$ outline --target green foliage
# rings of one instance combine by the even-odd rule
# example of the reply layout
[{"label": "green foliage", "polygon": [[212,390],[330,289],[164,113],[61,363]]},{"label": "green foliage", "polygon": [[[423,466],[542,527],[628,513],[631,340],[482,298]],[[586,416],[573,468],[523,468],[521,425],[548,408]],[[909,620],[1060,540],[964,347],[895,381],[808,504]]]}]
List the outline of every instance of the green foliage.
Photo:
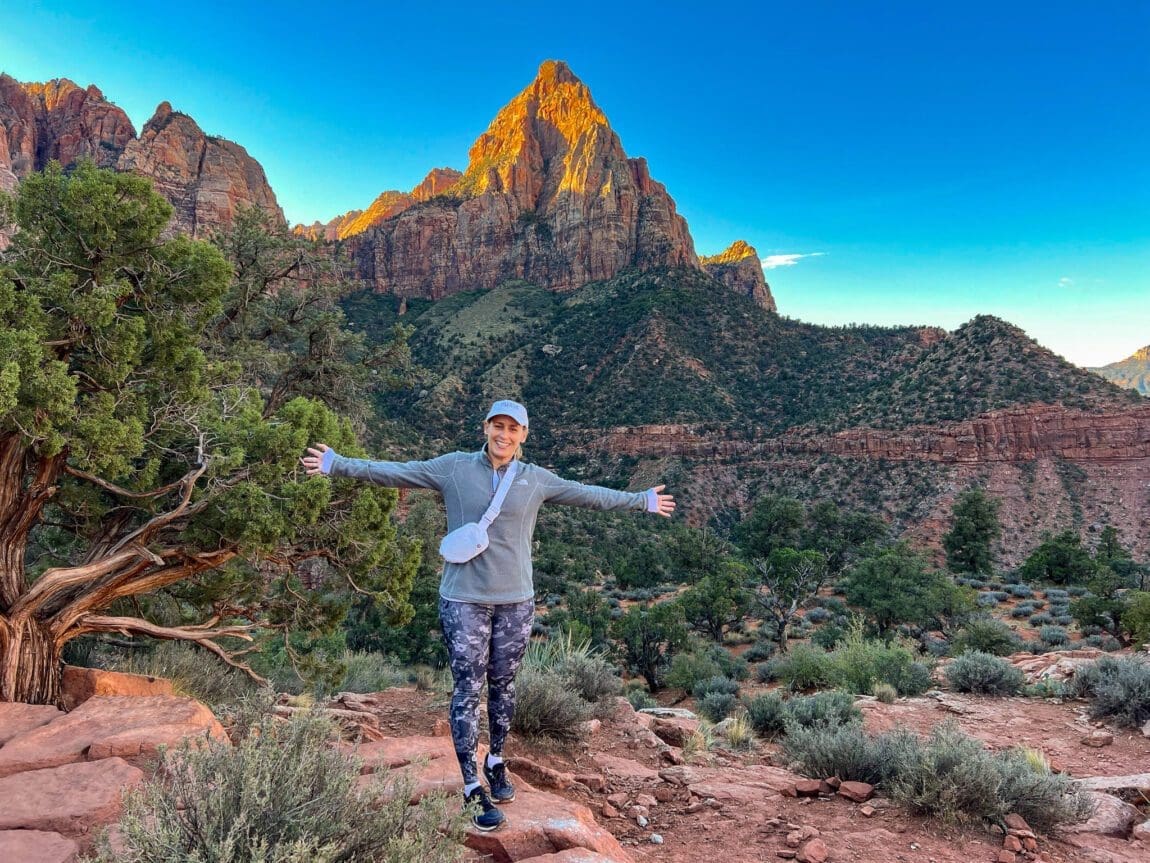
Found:
[{"label": "green foliage", "polygon": [[951,654],[956,655],[966,652],[975,651],[1000,656],[1007,656],[1019,650],[1021,646],[1020,640],[1012,628],[1002,621],[988,617],[977,617],[970,620],[958,632],[951,643]]},{"label": "green foliage", "polygon": [[782,742],[783,749],[790,761],[797,763],[801,772],[808,776],[823,778],[836,777],[844,781],[860,781],[882,786],[898,769],[896,754],[914,745],[914,735],[908,731],[899,731],[873,738],[864,732],[860,723],[791,726]]},{"label": "green foliage", "polygon": [[1074,677],[1069,681],[1068,695],[1090,699],[1090,714],[1092,718],[1113,722],[1120,726],[1139,728],[1150,718],[1150,663],[1142,659],[1130,657],[1103,657],[1095,662],[1079,667]]},{"label": "green foliage", "polygon": [[768,495],[759,499],[748,516],[733,529],[732,537],[747,558],[767,558],[774,552],[783,548],[795,549],[799,544],[800,533],[805,520],[804,508],[798,500],[777,495]]},{"label": "green foliage", "polygon": [[864,637],[861,625],[855,625],[847,636],[827,657],[826,676],[831,685],[855,694],[872,694],[877,684],[893,685],[900,694],[910,696],[919,695],[929,687],[930,677],[929,669],[916,661],[914,652],[907,644],[895,641],[889,643]]},{"label": "green foliage", "polygon": [[828,684],[830,671],[828,657],[825,651],[814,645],[799,644],[787,654],[778,656],[770,661],[774,678],[786,684],[790,690],[795,691],[814,689]]},{"label": "green foliage", "polygon": [[873,688],[873,694],[878,701],[885,704],[892,704],[897,700],[899,693],[896,687],[890,684],[884,683],[877,683]]},{"label": "green foliage", "polygon": [[692,629],[718,642],[722,641],[724,630],[742,620],[749,609],[753,596],[744,586],[747,577],[744,568],[732,562],[720,572],[705,576],[681,595],[677,600],[681,605],[686,622]]},{"label": "green foliage", "polygon": [[621,658],[628,670],[645,678],[651,691],[657,691],[663,687],[665,674],[674,655],[685,647],[687,642],[687,631],[681,615],[681,610],[675,603],[663,603],[648,607],[634,606],[612,624],[612,632]]},{"label": "green foliage", "polygon": [[329,722],[318,715],[302,714],[284,722],[270,716],[244,717],[234,731],[236,744],[203,739],[168,753],[167,764],[148,785],[127,794],[119,829],[123,851],[104,847],[97,859],[106,863],[182,863],[189,860],[214,860],[223,863],[351,863],[421,861],[448,863],[462,858],[462,821],[457,805],[433,793],[410,807],[411,781],[384,774],[370,785],[361,785],[358,765],[335,747],[336,734]]},{"label": "green foliage", "polygon": [[931,628],[966,615],[972,605],[968,589],[960,588],[943,574],[929,568],[924,558],[901,543],[873,557],[866,558],[857,565],[850,575],[846,589],[847,602],[863,609],[881,634],[900,624],[908,624],[923,628]]},{"label": "green foliage", "polygon": [[1001,503],[998,499],[992,498],[982,488],[974,488],[960,494],[952,507],[952,527],[943,538],[943,546],[946,552],[948,565],[952,571],[987,575],[993,571],[993,544],[1001,534],[998,513]]},{"label": "green foliage", "polygon": [[571,741],[578,739],[582,735],[581,725],[592,717],[593,705],[581,697],[562,676],[545,670],[525,666],[516,676],[516,709],[512,721],[512,730],[528,739]]},{"label": "green foliage", "polygon": [[950,686],[957,691],[993,695],[1014,695],[1022,688],[1024,680],[1022,672],[1002,658],[977,651],[971,651],[962,654],[951,661],[946,667],[945,674]]},{"label": "green foliage", "polygon": [[786,651],[788,630],[801,605],[816,595],[827,574],[826,558],[819,552],[811,550],[799,551],[789,547],[781,547],[773,550],[766,559],[756,558],[753,562],[755,589],[755,600],[766,621],[773,627],[781,653]]},{"label": "green foliage", "polygon": [[697,700],[702,700],[709,694],[715,692],[731,695],[738,695],[740,688],[738,682],[724,676],[714,676],[707,679],[698,681],[692,689],[692,695]]},{"label": "green foliage", "polygon": [[594,704],[619,693],[622,688],[622,682],[602,652],[587,641],[578,639],[569,632],[541,641],[531,641],[524,658],[523,667],[549,673],[561,679],[567,688],[588,703]]},{"label": "green foliage", "polygon": [[1040,582],[1061,585],[1084,585],[1097,573],[1098,565],[1082,545],[1080,537],[1073,530],[1065,530],[1044,540],[1029,556],[1019,569],[1019,575],[1028,582]]},{"label": "green foliage", "polygon": [[1140,649],[1150,643],[1150,592],[1138,591],[1129,596],[1126,606],[1122,613],[1121,619],[1122,625],[1129,634],[1132,641],[1136,647]]},{"label": "green foliage", "polygon": [[176,693],[194,698],[211,706],[228,705],[253,696],[257,691],[257,686],[252,679],[238,670],[224,667],[212,656],[188,643],[162,641],[129,650],[100,648],[89,654],[87,665],[126,673],[166,678],[171,681]]}]

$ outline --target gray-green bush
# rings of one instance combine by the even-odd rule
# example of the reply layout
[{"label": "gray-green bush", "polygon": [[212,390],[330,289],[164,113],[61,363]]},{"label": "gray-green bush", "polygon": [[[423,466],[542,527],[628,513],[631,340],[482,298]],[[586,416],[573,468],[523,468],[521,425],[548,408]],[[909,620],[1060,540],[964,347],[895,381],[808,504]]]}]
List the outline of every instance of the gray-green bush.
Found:
[{"label": "gray-green bush", "polygon": [[302,713],[285,722],[248,709],[234,727],[235,746],[219,741],[202,741],[168,752],[165,765],[148,784],[127,794],[120,824],[122,852],[103,844],[96,859],[101,863],[185,863],[198,860],[231,863],[398,863],[414,860],[441,863],[460,860],[463,824],[458,802],[435,794],[425,797],[416,806],[408,806],[412,782],[385,773],[369,786],[360,786],[359,766],[331,745],[336,732],[324,717]]},{"label": "gray-green bush", "polygon": [[1068,695],[1090,699],[1089,711],[1092,718],[1107,720],[1124,727],[1141,727],[1150,717],[1150,662],[1129,657],[1103,657],[1093,663],[1081,666],[1067,684]]},{"label": "gray-green bush", "polygon": [[994,695],[1015,695],[1022,687],[1024,680],[1022,672],[1002,658],[976,651],[961,654],[946,666],[945,675],[951,687],[960,692]]}]

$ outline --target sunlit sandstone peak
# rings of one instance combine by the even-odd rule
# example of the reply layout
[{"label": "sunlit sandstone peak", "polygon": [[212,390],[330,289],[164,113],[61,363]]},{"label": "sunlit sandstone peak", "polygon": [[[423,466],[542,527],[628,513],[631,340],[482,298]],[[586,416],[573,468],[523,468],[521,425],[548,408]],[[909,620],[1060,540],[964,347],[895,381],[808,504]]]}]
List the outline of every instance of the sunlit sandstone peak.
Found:
[{"label": "sunlit sandstone peak", "polygon": [[687,226],[664,187],[650,177],[645,160],[629,158],[588,89],[562,61],[546,61],[531,84],[502,109],[471,149],[468,168],[459,181],[422,207],[409,207],[354,239],[353,252],[362,276],[380,290],[407,296],[438,297],[464,290],[493,287],[509,279],[524,279],[555,290],[571,290],[591,281],[612,277],[625,267],[699,266]]},{"label": "sunlit sandstone peak", "polygon": [[317,223],[307,227],[297,227],[295,231],[312,239],[342,240],[362,233],[385,220],[395,216],[417,203],[428,201],[450,189],[463,176],[461,172],[450,168],[435,168],[410,192],[391,190],[382,192],[365,211],[352,211],[325,224]]},{"label": "sunlit sandstone peak", "polygon": [[762,263],[754,247],[742,240],[737,240],[720,254],[707,257],[700,257],[700,263],[706,272],[736,292],[750,297],[761,307],[770,311],[776,311],[776,304],[763,274]]}]

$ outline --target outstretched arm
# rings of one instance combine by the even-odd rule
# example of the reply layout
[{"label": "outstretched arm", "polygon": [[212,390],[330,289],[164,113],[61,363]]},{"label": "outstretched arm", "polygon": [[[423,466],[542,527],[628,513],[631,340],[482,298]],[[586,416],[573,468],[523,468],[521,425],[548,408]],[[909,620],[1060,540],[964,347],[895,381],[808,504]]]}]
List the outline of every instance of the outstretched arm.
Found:
[{"label": "outstretched arm", "polygon": [[624,492],[600,486],[586,485],[575,481],[562,479],[549,472],[545,482],[545,500],[548,502],[602,510],[643,510],[669,518],[675,508],[673,495],[662,493],[666,485],[660,485],[642,492]]},{"label": "outstretched arm", "polygon": [[309,447],[306,454],[300,461],[307,475],[330,475],[364,480],[375,484],[399,488],[427,488],[442,492],[446,480],[450,477],[453,466],[453,458],[450,454],[426,461],[397,462],[347,458],[339,455],[324,443],[318,443],[313,447]]}]

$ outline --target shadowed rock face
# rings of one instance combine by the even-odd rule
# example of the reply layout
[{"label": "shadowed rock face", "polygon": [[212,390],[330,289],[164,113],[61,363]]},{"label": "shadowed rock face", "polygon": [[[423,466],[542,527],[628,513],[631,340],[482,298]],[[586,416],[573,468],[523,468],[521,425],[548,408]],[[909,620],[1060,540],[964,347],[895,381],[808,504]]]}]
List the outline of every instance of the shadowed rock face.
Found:
[{"label": "shadowed rock face", "polygon": [[261,206],[282,223],[283,215],[261,167],[239,144],[205,134],[189,116],[173,111],[167,102],[161,104],[138,138],[134,127],[122,109],[107,101],[95,85],[84,89],[64,78],[42,83],[22,83],[0,74],[0,189],[11,190],[26,174],[43,169],[53,159],[66,166],[82,158],[90,158],[99,166],[128,171],[153,179],[157,190],[175,206],[172,229],[201,238],[231,221],[240,205]]},{"label": "shadowed rock face", "polygon": [[262,168],[241,146],[225,139],[206,135],[191,117],[172,110],[170,103],[163,102],[145,125],[139,138],[129,142],[116,168],[152,178],[156,188],[175,208],[173,227],[194,237],[207,237],[210,232],[231,222],[241,206],[258,206],[283,224],[284,218]]},{"label": "shadowed rock face", "polygon": [[494,287],[507,279],[525,279],[555,290],[571,290],[588,282],[611,277],[624,268],[675,265],[699,266],[688,229],[663,186],[651,178],[644,159],[630,159],[585,85],[562,62],[546,61],[532,84],[502,109],[471,149],[468,169],[451,187],[405,207],[349,241],[361,275],[378,290],[402,295],[437,298],[463,290]]}]

